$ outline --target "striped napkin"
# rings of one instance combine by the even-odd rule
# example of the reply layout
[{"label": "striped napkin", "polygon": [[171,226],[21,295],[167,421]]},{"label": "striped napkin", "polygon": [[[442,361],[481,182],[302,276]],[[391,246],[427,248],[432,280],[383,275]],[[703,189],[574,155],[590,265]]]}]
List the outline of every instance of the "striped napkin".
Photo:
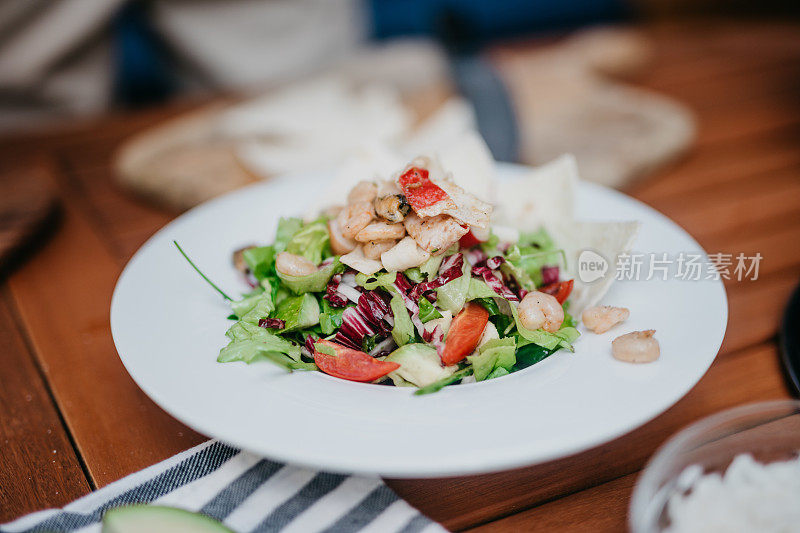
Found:
[{"label": "striped napkin", "polygon": [[197,511],[218,519],[236,532],[404,532],[445,532],[443,527],[427,518],[400,498],[377,477],[361,477],[327,473],[277,463],[212,440],[204,443],[155,465],[126,477],[71,503],[62,509],[53,509],[32,513],[0,527],[1,532],[46,531],[61,531],[100,532],[103,513],[113,507],[135,503],[152,503]]}]

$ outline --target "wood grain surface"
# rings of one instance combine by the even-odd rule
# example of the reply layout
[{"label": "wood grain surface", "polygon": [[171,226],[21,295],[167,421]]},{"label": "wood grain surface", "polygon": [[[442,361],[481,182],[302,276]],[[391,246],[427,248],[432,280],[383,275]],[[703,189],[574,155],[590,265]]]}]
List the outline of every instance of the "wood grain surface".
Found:
[{"label": "wood grain surface", "polygon": [[[667,412],[627,435],[592,450],[543,465],[490,475],[434,480],[389,480],[389,484],[411,503],[450,528],[490,531],[619,531],[625,527],[629,497],[639,471],[656,448],[681,427],[711,413],[742,403],[790,396],[778,364],[776,334],[782,311],[800,276],[800,102],[796,97],[800,76],[800,25],[725,23],[646,28],[655,45],[655,63],[638,83],[682,100],[696,113],[698,143],[686,158],[626,191],[669,216],[688,230],[708,252],[763,254],[758,281],[726,281],[730,310],[728,331],[719,356],[699,385]],[[132,134],[197,105],[185,102],[167,108],[113,116],[24,137],[0,139],[0,159],[32,156],[46,165],[29,169],[45,173],[64,208],[60,225],[47,243],[3,283],[0,303],[0,522],[35,509],[58,505],[200,442],[203,438],[162,412],[129,379],[117,356],[109,333],[108,310],[114,283],[125,262],[145,240],[176,214],[143,205],[113,184],[110,165],[116,148]],[[524,53],[526,45],[515,45],[516,53]]]}]

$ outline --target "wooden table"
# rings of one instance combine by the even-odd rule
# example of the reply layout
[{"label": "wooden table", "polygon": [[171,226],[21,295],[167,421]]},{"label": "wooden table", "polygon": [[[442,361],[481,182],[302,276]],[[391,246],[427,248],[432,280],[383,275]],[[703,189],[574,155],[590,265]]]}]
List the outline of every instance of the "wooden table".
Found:
[{"label": "wooden table", "polygon": [[[651,30],[657,53],[655,64],[642,84],[685,101],[696,113],[700,133],[695,147],[686,158],[626,191],[668,215],[691,232],[708,251],[764,255],[758,281],[726,282],[730,307],[728,332],[716,362],[697,386],[671,409],[639,429],[599,448],[548,464],[497,474],[445,480],[390,481],[390,485],[411,503],[452,529],[619,531],[625,527],[628,501],[639,470],[657,447],[674,432],[696,419],[738,404],[790,396],[779,367],[776,334],[782,310],[800,275],[800,76],[800,26],[722,24]],[[109,331],[109,303],[115,281],[126,261],[147,238],[175,215],[145,205],[114,186],[109,165],[114,149],[130,135],[192,106],[188,104],[145,112],[119,115],[44,134],[0,140],[1,179],[24,179],[24,173],[37,173],[51,181],[63,203],[61,221],[48,242],[2,284],[0,307],[0,522],[45,507],[57,506],[205,440],[154,405],[128,377],[116,354]]]}]

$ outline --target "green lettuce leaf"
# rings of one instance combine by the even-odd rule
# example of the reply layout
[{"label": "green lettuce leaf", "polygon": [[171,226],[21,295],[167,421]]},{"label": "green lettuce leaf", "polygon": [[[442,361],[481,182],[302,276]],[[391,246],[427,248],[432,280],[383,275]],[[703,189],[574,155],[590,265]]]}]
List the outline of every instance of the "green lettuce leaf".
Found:
[{"label": "green lettuce leaf", "polygon": [[303,221],[299,218],[285,218],[281,217],[279,221],[275,239],[273,246],[276,255],[281,252],[286,250],[288,243],[297,232],[303,227]]},{"label": "green lettuce leaf", "polygon": [[552,349],[548,349],[536,344],[530,343],[522,346],[517,349],[516,356],[517,361],[514,366],[514,371],[523,369],[533,365],[543,360],[556,351],[559,347]]},{"label": "green lettuce leaf", "polygon": [[358,273],[355,278],[357,285],[361,286],[368,290],[373,290],[377,288],[383,288],[388,290],[392,289],[396,279],[396,273],[382,273],[370,275],[369,276],[362,273]]},{"label": "green lettuce leaf", "polygon": [[218,362],[244,361],[248,363],[253,362],[257,355],[267,352],[271,352],[283,354],[295,362],[300,362],[300,346],[251,323],[240,321],[229,328],[226,334],[231,341],[226,347],[221,350],[218,358]]},{"label": "green lettuce leaf", "polygon": [[256,279],[260,281],[264,279],[275,275],[275,258],[276,254],[273,246],[260,246],[262,247],[251,248],[244,251],[243,256],[245,262]]},{"label": "green lettuce leaf", "polygon": [[337,308],[330,306],[328,300],[322,299],[322,311],[319,318],[321,333],[324,335],[331,335],[341,327],[342,321],[342,314],[346,308]]},{"label": "green lettuce leaf", "polygon": [[320,220],[308,224],[299,231],[294,234],[286,247],[287,252],[304,257],[316,265],[322,261],[324,252],[329,246],[329,235],[326,223]]},{"label": "green lettuce leaf", "polygon": [[437,302],[440,308],[450,311],[454,316],[464,307],[469,289],[471,280],[469,263],[464,260],[463,273],[459,278],[454,279],[442,286],[436,289],[437,297]]},{"label": "green lettuce leaf", "polygon": [[319,305],[316,298],[311,293],[306,293],[299,296],[290,296],[283,300],[277,307],[274,317],[285,321],[285,328],[280,332],[284,333],[299,330],[313,326],[319,323],[319,316],[320,314]]},{"label": "green lettuce leaf", "polygon": [[416,395],[424,395],[437,392],[446,386],[450,385],[472,374],[473,370],[470,366],[455,372],[452,376],[450,376],[420,388],[413,393]]},{"label": "green lettuce leaf", "polygon": [[508,336],[507,338],[490,340],[479,349],[479,354],[468,356],[467,360],[472,364],[476,381],[481,381],[487,379],[490,374],[497,368],[502,368],[508,372],[511,370],[516,362],[516,346],[514,338]]},{"label": "green lettuce leaf", "polygon": [[247,296],[241,300],[237,301],[231,302],[231,307],[233,312],[240,320],[257,325],[258,321],[262,318],[268,317],[275,307],[271,292],[266,290]]},{"label": "green lettuce leaf", "polygon": [[425,275],[421,271],[419,267],[412,267],[414,268],[407,269],[404,273],[406,277],[410,280],[415,283],[419,283],[425,281]]},{"label": "green lettuce leaf", "polygon": [[501,266],[501,270],[508,275],[514,277],[518,284],[527,290],[533,290],[533,287],[542,285],[541,270],[543,266],[564,263],[564,251],[556,247],[552,238],[545,229],[542,228],[535,232],[522,233],[518,243],[507,250],[505,255],[507,262]]},{"label": "green lettuce leaf", "polygon": [[557,332],[553,333],[547,332],[542,329],[532,330],[525,328],[521,325],[517,311],[515,307],[511,306],[512,312],[519,335],[529,343],[534,343],[547,349],[552,350],[558,347],[562,347],[570,351],[575,351],[571,344],[581,335],[576,328],[569,326],[562,326]]},{"label": "green lettuce leaf", "polygon": [[420,272],[426,277],[427,281],[431,281],[437,277],[439,269],[443,260],[444,256],[442,255],[435,255],[437,256],[432,256],[424,263],[419,267]]},{"label": "green lettuce leaf", "polygon": [[344,271],[345,267],[336,256],[331,264],[319,269],[315,273],[304,276],[291,276],[278,272],[277,275],[286,287],[296,294],[300,294],[310,292],[321,292],[325,290],[328,282],[334,274]]},{"label": "green lettuce leaf", "polygon": [[390,304],[394,319],[394,325],[392,329],[392,336],[399,347],[414,341],[415,338],[414,327],[403,300],[401,296],[393,289],[390,291],[393,295]]},{"label": "green lettuce leaf", "polygon": [[502,367],[496,367],[486,378],[487,380],[507,375],[511,372]]},{"label": "green lettuce leaf", "polygon": [[441,318],[442,316],[440,312],[436,308],[426,297],[421,296],[418,304],[420,309],[419,314],[420,320],[424,323],[434,319]]}]

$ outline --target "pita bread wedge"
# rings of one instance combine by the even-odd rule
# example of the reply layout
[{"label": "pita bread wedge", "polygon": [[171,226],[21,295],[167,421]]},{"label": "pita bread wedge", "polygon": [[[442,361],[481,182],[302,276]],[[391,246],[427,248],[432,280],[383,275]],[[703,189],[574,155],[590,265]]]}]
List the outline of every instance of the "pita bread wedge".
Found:
[{"label": "pita bread wedge", "polygon": [[[498,199],[497,220],[525,231],[534,231],[544,227],[550,234],[556,244],[564,250],[566,259],[566,278],[574,279],[574,288],[570,300],[570,313],[577,318],[585,308],[597,304],[607,292],[614,280],[616,264],[620,255],[631,250],[640,226],[640,222],[592,222],[575,220],[574,201],[579,179],[575,159],[570,155],[564,155],[553,161],[535,169],[515,180],[503,180],[497,184]],[[605,272],[595,280],[579,272],[581,258],[584,262],[590,260],[605,265]]]},{"label": "pita bread wedge", "polygon": [[584,222],[572,220],[562,220],[552,226],[550,232],[556,243],[565,250],[567,278],[574,278],[574,288],[570,299],[570,313],[575,317],[579,317],[585,308],[598,304],[607,292],[615,278],[615,271],[620,255],[631,251],[641,225],[638,221],[620,222]]},{"label": "pita bread wedge", "polygon": [[498,207],[495,219],[498,223],[512,225],[523,231],[533,231],[544,225],[547,229],[555,221],[574,218],[574,197],[579,178],[575,158],[570,155],[564,155],[548,163],[532,169],[527,173],[515,179],[505,179],[497,182],[495,201]]},{"label": "pita bread wedge", "polygon": [[476,131],[468,131],[436,151],[442,166],[451,177],[460,187],[482,200],[488,200],[494,197],[495,179],[495,162],[488,147],[481,136]]}]

